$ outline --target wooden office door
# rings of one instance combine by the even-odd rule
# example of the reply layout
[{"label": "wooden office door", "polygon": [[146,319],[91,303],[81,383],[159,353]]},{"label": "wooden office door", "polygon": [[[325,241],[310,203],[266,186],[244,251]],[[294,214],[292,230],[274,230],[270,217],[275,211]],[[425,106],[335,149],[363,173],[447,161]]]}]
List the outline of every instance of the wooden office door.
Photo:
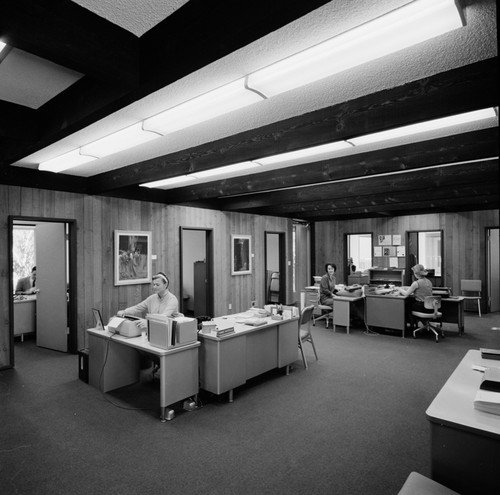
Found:
[{"label": "wooden office door", "polygon": [[67,352],[68,331],[67,318],[66,248],[65,223],[39,223],[35,230],[37,278],[36,283],[40,291],[37,295],[37,346]]}]

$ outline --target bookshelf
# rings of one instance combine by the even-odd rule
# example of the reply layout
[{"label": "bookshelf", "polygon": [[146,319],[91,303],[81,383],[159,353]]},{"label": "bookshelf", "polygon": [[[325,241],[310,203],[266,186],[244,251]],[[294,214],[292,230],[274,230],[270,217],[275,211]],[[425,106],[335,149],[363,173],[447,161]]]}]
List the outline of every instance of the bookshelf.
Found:
[{"label": "bookshelf", "polygon": [[404,283],[404,269],[369,269],[369,283],[374,285],[385,284],[393,284],[397,286],[402,286]]}]

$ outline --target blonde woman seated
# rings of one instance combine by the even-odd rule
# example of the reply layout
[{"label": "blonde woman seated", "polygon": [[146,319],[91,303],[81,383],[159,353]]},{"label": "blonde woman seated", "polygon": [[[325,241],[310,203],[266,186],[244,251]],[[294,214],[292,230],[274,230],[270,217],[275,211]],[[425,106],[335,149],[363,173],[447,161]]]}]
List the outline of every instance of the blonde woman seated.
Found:
[{"label": "blonde woman seated", "polygon": [[416,279],[407,290],[400,287],[396,288],[400,294],[405,296],[414,295],[415,299],[412,306],[412,310],[415,311],[427,313],[434,313],[433,309],[425,308],[424,303],[425,297],[432,296],[432,283],[426,278],[427,272],[422,264],[418,264],[412,267],[412,270]]}]

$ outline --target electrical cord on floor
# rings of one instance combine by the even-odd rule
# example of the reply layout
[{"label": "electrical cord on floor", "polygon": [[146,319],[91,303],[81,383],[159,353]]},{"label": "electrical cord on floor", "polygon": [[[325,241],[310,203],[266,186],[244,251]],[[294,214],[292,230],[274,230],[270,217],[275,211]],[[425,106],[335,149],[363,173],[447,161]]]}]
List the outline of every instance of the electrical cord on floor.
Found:
[{"label": "electrical cord on floor", "polygon": [[109,350],[109,344],[112,339],[114,335],[111,335],[109,339],[107,340],[106,345],[106,350],[104,359],[99,378],[99,389],[104,399],[111,404],[116,407],[121,409],[130,410],[144,410],[151,411],[155,412],[156,410],[151,408],[141,407],[131,407],[122,405],[115,402],[110,399],[103,390],[102,383],[102,379],[105,366],[107,361]]}]

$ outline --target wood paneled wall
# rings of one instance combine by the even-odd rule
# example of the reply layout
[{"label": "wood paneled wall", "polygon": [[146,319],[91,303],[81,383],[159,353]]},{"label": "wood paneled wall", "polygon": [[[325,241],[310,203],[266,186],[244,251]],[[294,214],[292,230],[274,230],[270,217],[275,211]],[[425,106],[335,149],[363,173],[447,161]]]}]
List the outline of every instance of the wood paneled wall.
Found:
[{"label": "wood paneled wall", "polygon": [[[0,307],[2,316],[0,320],[0,369],[10,366],[9,312],[8,219],[9,215],[77,220],[77,289],[78,349],[85,346],[85,329],[94,325],[91,308],[101,308],[105,319],[115,314],[117,310],[136,303],[148,296],[151,292],[150,284],[132,285],[115,287],[113,276],[113,250],[115,230],[135,230],[152,231],[152,253],[158,257],[153,262],[153,272],[163,270],[169,274],[172,293],[180,296],[180,226],[213,229],[214,237],[214,316],[242,311],[248,308],[251,300],[256,299],[259,305],[263,304],[266,289],[265,272],[264,231],[286,232],[287,260],[292,260],[292,221],[287,219],[166,205],[120,199],[0,185]],[[230,234],[252,235],[253,275],[231,276],[230,263]],[[288,265],[287,282],[287,302],[291,302],[293,298],[291,291],[292,267]]]},{"label": "wood paneled wall", "polygon": [[374,245],[378,245],[375,236],[380,234],[395,235],[400,234],[403,246],[406,239],[406,232],[410,230],[443,230],[444,238],[444,249],[443,272],[445,285],[452,288],[454,294],[460,294],[460,279],[479,279],[486,283],[486,247],[485,228],[499,226],[499,210],[494,210],[393,217],[393,218],[377,218],[330,222],[316,222],[315,227],[315,269],[314,274],[319,275],[324,274],[324,264],[327,260],[337,264],[339,281],[343,281],[346,277],[344,271],[347,264],[347,256],[344,250],[344,234],[351,234],[372,232],[374,236]]}]

